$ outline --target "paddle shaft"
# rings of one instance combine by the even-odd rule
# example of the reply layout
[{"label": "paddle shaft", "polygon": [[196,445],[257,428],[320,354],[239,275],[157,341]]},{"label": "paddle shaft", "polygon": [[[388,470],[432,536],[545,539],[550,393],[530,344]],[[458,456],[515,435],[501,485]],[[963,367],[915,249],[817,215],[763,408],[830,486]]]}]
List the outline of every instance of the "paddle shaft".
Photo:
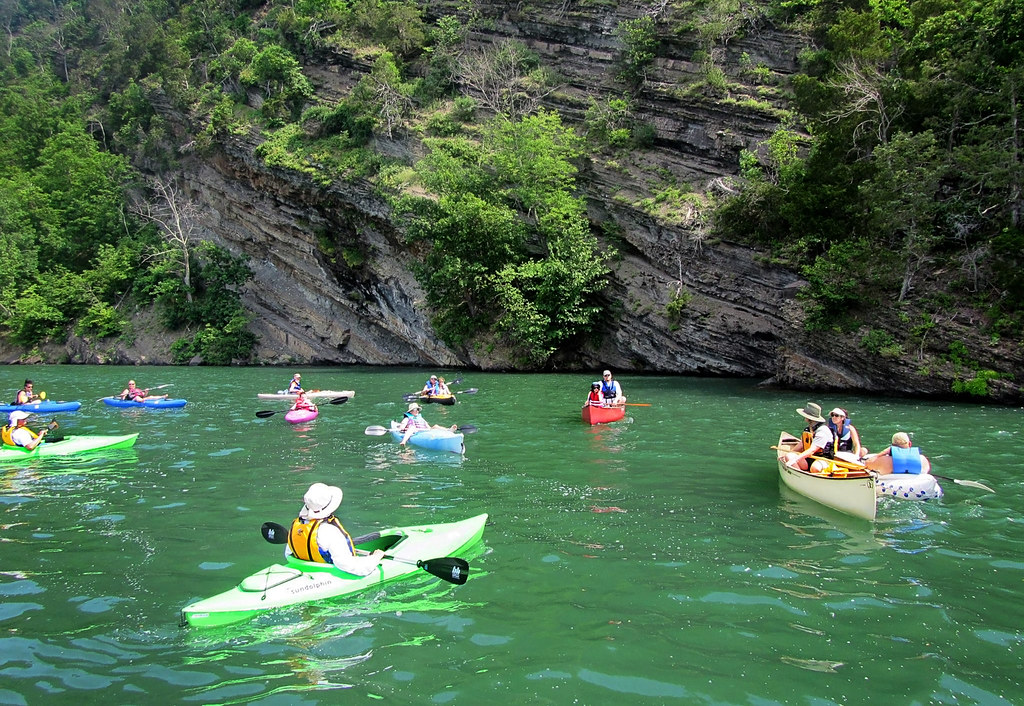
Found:
[{"label": "paddle shaft", "polygon": [[[266,418],[278,413],[292,411],[292,409],[290,408],[285,410],[262,410],[256,412],[256,416],[260,418]],[[327,403],[332,405],[343,404],[348,401],[349,397],[345,396],[330,399]]]},{"label": "paddle shaft", "polygon": [[[383,558],[397,562],[416,566],[441,579],[457,585],[463,585],[468,578],[469,564],[465,560],[455,557],[444,557],[426,560],[413,560],[396,557],[392,555],[384,554]],[[267,521],[261,526],[261,534],[266,541],[273,544],[287,544],[289,532],[285,527],[277,523]],[[353,545],[366,541],[372,541],[380,538],[380,534],[376,532],[353,539]],[[364,550],[356,549],[356,553],[366,555],[372,554]]]}]

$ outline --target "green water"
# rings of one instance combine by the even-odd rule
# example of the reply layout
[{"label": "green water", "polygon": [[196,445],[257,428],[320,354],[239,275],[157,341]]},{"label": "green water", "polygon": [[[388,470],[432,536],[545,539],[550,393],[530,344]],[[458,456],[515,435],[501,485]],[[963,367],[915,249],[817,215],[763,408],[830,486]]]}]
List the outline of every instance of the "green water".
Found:
[{"label": "green water", "polygon": [[[11,398],[27,374],[52,399],[82,399],[82,411],[57,415],[66,433],[141,433],[135,449],[0,468],[0,704],[262,703],[591,704],[831,704],[1022,703],[1021,670],[1024,647],[1024,482],[1021,475],[1021,409],[865,398],[817,399],[824,407],[846,406],[868,447],[879,448],[896,429],[910,430],[939,474],[985,482],[996,494],[946,483],[944,499],[919,504],[883,498],[875,524],[840,515],[780,488],[772,445],[782,428],[797,432],[805,395],[758,390],[753,382],[656,377],[620,379],[633,406],[623,423],[591,428],[579,420],[590,376],[469,374],[453,389],[478,388],[453,407],[427,406],[428,421],[476,425],[465,456],[401,449],[388,438],[362,434],[405,410],[401,395],[420,388],[429,370],[301,369],[306,387],[357,391],[348,404],[323,406],[316,422],[292,427],[279,415],[256,420],[255,411],[287,407],[254,396],[286,385],[292,369],[13,367],[0,368],[0,385]],[[285,524],[299,511],[304,490],[315,480],[341,485],[346,492],[340,515],[351,532],[491,514],[482,545],[470,554],[471,580],[459,588],[425,574],[342,602],[293,607],[228,629],[179,628],[180,607],[233,586],[244,576],[281,559],[281,547],[263,543],[258,529],[266,519]],[[111,409],[96,401],[123,388],[128,378],[190,400],[184,410]]]}]

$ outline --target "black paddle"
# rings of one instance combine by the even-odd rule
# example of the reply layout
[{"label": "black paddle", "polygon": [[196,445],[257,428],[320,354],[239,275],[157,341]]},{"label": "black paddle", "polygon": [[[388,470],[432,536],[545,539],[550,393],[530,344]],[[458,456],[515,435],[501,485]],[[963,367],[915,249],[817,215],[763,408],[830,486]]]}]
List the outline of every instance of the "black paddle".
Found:
[{"label": "black paddle", "polygon": [[[364,431],[364,435],[381,436],[386,434],[391,430],[382,426],[374,425],[370,425]],[[465,425],[457,427],[457,431],[464,434],[469,434],[477,432],[478,428],[473,425]]]},{"label": "black paddle", "polygon": [[461,395],[465,395],[474,394],[478,392],[478,388],[470,388],[466,390],[459,391],[452,394]]},{"label": "black paddle", "polygon": [[[383,558],[398,562],[416,566],[439,578],[457,585],[462,585],[468,580],[469,564],[465,560],[455,557],[445,557],[426,560],[408,560],[385,554]],[[287,544],[289,531],[282,525],[271,522],[264,522],[261,528],[261,534],[266,541],[275,544]],[[373,533],[358,537],[352,540],[354,545],[380,538],[379,533]]]},{"label": "black paddle", "polygon": [[[286,412],[291,411],[291,408],[284,410],[265,410],[255,412],[257,418],[267,418],[281,412]],[[330,400],[326,403],[334,405],[345,404],[350,398],[346,396],[341,396]]]}]

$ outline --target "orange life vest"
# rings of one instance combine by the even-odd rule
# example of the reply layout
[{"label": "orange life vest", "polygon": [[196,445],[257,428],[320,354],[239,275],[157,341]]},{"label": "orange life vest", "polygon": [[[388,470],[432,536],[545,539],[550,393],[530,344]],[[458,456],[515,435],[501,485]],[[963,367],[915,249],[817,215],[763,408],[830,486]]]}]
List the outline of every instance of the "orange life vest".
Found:
[{"label": "orange life vest", "polygon": [[[17,446],[12,437],[13,432],[16,427],[14,426],[4,426],[0,431],[0,436],[2,439],[3,444],[11,446]],[[29,432],[33,439],[38,438],[38,434],[24,426],[25,430]]]},{"label": "orange life vest", "polygon": [[288,543],[292,553],[297,559],[322,563],[328,563],[326,558],[321,554],[317,540],[317,533],[321,523],[326,522],[333,525],[339,529],[347,540],[349,547],[353,546],[351,538],[338,519],[334,515],[322,520],[303,520],[297,517],[293,522],[289,534]]}]

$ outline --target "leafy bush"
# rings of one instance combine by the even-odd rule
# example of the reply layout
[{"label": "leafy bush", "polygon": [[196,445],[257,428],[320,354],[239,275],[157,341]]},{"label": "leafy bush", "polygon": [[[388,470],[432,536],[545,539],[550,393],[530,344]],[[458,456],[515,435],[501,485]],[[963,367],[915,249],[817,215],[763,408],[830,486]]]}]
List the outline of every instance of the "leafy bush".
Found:
[{"label": "leafy bush", "polygon": [[81,336],[91,333],[101,337],[117,336],[124,332],[128,321],[111,305],[103,301],[94,303],[76,325],[74,334]]}]

